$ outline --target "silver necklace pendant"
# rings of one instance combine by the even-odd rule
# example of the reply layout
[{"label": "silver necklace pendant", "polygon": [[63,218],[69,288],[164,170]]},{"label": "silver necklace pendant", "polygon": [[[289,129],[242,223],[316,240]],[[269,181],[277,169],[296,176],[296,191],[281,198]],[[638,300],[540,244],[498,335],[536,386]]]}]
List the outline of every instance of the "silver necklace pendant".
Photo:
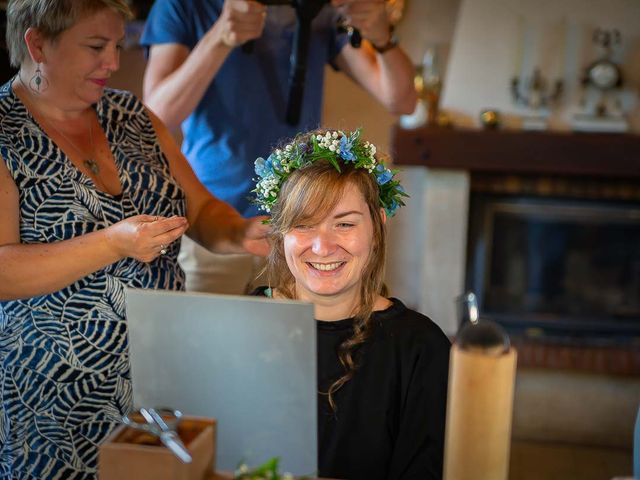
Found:
[{"label": "silver necklace pendant", "polygon": [[94,175],[99,175],[100,171],[100,167],[99,166],[95,160],[89,158],[84,160],[83,163],[87,169],[88,168]]}]

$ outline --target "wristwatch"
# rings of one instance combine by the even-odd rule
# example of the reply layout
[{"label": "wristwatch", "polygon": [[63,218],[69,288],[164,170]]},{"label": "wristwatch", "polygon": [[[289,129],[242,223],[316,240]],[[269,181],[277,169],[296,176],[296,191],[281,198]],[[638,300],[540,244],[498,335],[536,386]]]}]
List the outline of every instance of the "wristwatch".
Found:
[{"label": "wristwatch", "polygon": [[390,34],[389,39],[386,44],[382,45],[383,46],[378,46],[372,42],[370,42],[373,47],[378,53],[382,54],[389,50],[398,46],[399,41],[397,35],[396,35],[394,26],[391,24],[389,30]]}]

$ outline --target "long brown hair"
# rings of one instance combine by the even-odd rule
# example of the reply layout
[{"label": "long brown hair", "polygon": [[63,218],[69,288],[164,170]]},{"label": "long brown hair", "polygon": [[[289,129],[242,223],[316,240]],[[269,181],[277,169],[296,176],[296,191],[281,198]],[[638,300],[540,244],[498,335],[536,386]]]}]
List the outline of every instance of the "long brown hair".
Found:
[{"label": "long brown hair", "polygon": [[285,234],[298,224],[319,221],[331,212],[340,199],[348,185],[355,185],[363,196],[372,219],[373,229],[373,240],[368,260],[362,275],[359,294],[360,298],[359,306],[352,312],[354,318],[353,335],[344,341],[338,349],[338,357],[344,369],[344,374],[332,383],[327,392],[329,402],[334,412],[336,408],[333,396],[342,386],[352,378],[357,368],[355,356],[357,348],[365,342],[372,332],[372,313],[378,295],[386,296],[387,292],[384,283],[384,269],[386,254],[386,235],[383,215],[380,208],[378,186],[374,177],[366,169],[355,168],[349,163],[341,164],[341,173],[327,161],[319,160],[291,173],[279,192],[278,199],[272,210],[272,249],[267,261],[266,269],[270,286],[277,289],[278,293],[286,298],[296,298],[295,287],[295,280],[286,263],[283,241]]}]

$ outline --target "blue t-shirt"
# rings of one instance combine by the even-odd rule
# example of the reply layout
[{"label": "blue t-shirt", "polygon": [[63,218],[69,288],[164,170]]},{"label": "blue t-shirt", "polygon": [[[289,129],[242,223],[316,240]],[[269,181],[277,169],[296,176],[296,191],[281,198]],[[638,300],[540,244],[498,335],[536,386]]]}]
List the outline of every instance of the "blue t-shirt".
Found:
[{"label": "blue t-shirt", "polygon": [[[228,202],[246,216],[259,213],[249,200],[255,177],[253,163],[258,156],[266,156],[275,145],[301,131],[317,128],[320,122],[325,64],[334,59],[346,42],[346,37],[336,32],[337,14],[330,5],[326,5],[312,23],[312,37],[310,42],[303,100],[299,125],[291,126],[284,122],[289,92],[290,58],[296,24],[296,16],[293,7],[286,6],[269,6],[263,35],[254,42],[252,54],[236,48],[230,53],[195,110],[181,125],[184,137],[182,149],[202,183],[217,197]],[[222,10],[224,0],[157,0],[150,13],[140,42],[144,47],[165,43],[180,43],[192,50],[218,18]]]}]

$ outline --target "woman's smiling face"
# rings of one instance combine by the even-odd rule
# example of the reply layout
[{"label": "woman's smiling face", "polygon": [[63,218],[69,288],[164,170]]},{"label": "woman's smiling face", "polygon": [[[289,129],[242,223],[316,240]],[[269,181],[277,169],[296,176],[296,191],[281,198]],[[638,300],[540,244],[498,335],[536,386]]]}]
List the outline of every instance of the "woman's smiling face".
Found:
[{"label": "woman's smiling face", "polygon": [[317,221],[296,225],[284,235],[284,249],[286,261],[296,283],[297,299],[312,301],[320,297],[336,297],[337,301],[357,302],[363,273],[369,260],[373,243],[373,226],[369,209],[362,194],[354,184],[347,184],[340,199],[333,210],[324,218]]}]

